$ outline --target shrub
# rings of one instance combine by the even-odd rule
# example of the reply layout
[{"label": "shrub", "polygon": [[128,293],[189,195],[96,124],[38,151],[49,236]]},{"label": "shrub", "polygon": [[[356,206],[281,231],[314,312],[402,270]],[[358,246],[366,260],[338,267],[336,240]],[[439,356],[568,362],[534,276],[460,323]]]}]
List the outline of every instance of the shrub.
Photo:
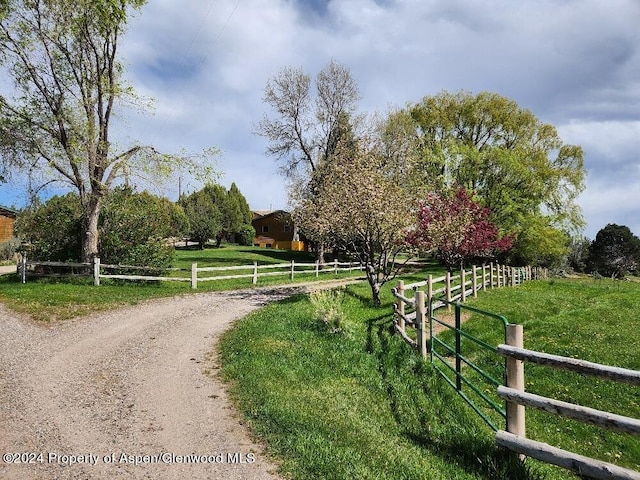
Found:
[{"label": "shrub", "polygon": [[343,309],[344,294],[344,290],[319,290],[310,294],[310,299],[315,311],[316,319],[323,323],[331,333],[348,333],[349,329],[347,318]]},{"label": "shrub", "polygon": [[46,202],[32,209],[23,211],[19,213],[15,226],[17,235],[27,244],[25,251],[26,255],[34,260],[49,261],[78,261],[80,256],[81,236],[81,205],[77,195],[70,193],[63,196],[54,196]]},{"label": "shrub", "polygon": [[17,238],[12,238],[12,239],[4,242],[0,242],[0,261],[5,261],[13,259],[15,254],[21,243]]},{"label": "shrub", "polygon": [[122,188],[114,191],[107,199],[101,213],[100,222],[100,229],[101,233],[99,249],[102,263],[106,263],[143,266],[165,268],[170,266],[173,260],[174,249],[162,239],[172,234],[171,212],[162,200],[146,192],[138,193]]},{"label": "shrub", "polygon": [[236,235],[236,240],[239,245],[245,246],[249,246],[253,245],[253,242],[255,238],[256,234],[255,228],[251,225],[247,224],[243,224],[240,228]]}]

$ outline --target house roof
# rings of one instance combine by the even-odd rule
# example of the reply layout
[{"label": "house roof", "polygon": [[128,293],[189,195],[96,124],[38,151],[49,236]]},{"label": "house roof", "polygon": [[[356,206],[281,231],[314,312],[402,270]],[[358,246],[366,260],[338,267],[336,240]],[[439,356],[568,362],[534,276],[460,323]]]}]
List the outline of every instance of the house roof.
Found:
[{"label": "house roof", "polygon": [[264,210],[255,210],[253,211],[252,212],[253,216],[253,220],[255,220],[275,215],[290,215],[289,212],[283,211],[285,210],[276,210],[272,211]]},{"label": "house roof", "polygon": [[14,218],[17,216],[17,212],[13,210],[6,207],[0,205],[0,214],[13,218]]}]

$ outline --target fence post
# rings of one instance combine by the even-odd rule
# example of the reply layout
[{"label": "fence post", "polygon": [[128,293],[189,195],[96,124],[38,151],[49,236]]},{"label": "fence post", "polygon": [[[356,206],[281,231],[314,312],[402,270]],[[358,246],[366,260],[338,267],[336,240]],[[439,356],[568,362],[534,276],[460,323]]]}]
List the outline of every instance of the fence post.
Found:
[{"label": "fence post", "polygon": [[93,270],[94,282],[94,286],[100,286],[100,258],[98,257],[94,257],[93,260]]},{"label": "fence post", "polygon": [[462,267],[460,272],[461,290],[461,296],[460,298],[462,303],[464,303],[466,299],[466,271]]},{"label": "fence post", "polygon": [[291,264],[290,279],[292,282],[294,279],[295,265],[295,261],[293,260],[291,260]]},{"label": "fence post", "polygon": [[485,291],[486,291],[486,264],[483,264],[482,267],[482,290]]},{"label": "fence post", "polygon": [[[525,422],[525,406],[513,402],[507,401],[506,409],[507,415],[507,432],[523,437],[526,437]],[[507,356],[506,361],[506,386],[522,392],[524,391],[525,384],[524,373],[524,365],[523,361]],[[506,344],[518,348],[523,348],[523,325],[508,324],[506,328]]]},{"label": "fence post", "polygon": [[253,268],[253,273],[252,284],[255,285],[257,284],[258,278],[258,263],[259,262],[255,261],[253,263],[254,270]]},{"label": "fence post", "polygon": [[477,272],[476,268],[477,268],[474,264],[472,267],[472,281],[473,297],[477,299],[477,292],[478,288],[477,281]]},{"label": "fence post", "polygon": [[192,289],[197,289],[197,263],[192,263],[191,270],[191,285]]},{"label": "fence post", "polygon": [[337,275],[338,273],[338,259],[335,259],[334,262],[334,274]]},{"label": "fence post", "polygon": [[516,268],[514,267],[510,267],[511,273],[511,285],[513,288],[516,284]]},{"label": "fence post", "polygon": [[[404,333],[405,329],[405,321],[403,316],[405,313],[405,305],[403,300],[399,300],[397,304],[397,308],[400,315],[398,319],[398,326]],[[404,296],[404,281],[399,279],[396,289],[397,293],[401,296]]]},{"label": "fence post", "polygon": [[319,260],[316,260],[315,265],[315,277],[317,278],[319,275]]},{"label": "fence post", "polygon": [[494,267],[493,263],[490,263],[490,288],[493,289],[494,285]]},{"label": "fence post", "polygon": [[426,358],[427,354],[426,343],[425,312],[425,291],[417,290],[415,294],[416,318],[417,336],[418,348],[423,359]]},{"label": "fence post", "polygon": [[[447,270],[445,277],[445,293],[447,302],[450,302],[451,302],[451,276],[449,271]],[[451,304],[447,303],[447,311],[450,312],[451,310]]]},{"label": "fence post", "polygon": [[20,271],[20,275],[21,281],[24,285],[26,283],[27,275],[27,259],[26,254],[22,254],[20,261],[21,262]]}]

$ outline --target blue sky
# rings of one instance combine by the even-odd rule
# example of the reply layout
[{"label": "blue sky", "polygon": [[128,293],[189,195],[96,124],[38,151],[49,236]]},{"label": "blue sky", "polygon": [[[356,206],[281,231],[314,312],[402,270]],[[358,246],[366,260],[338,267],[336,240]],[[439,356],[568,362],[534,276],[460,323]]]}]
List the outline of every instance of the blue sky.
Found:
[{"label": "blue sky", "polygon": [[[285,65],[300,67],[313,76],[332,58],[350,68],[363,94],[360,107],[363,112],[386,111],[443,91],[492,91],[511,98],[543,120],[556,126],[564,142],[583,146],[588,173],[587,186],[579,201],[588,224],[584,234],[591,238],[607,223],[625,224],[640,236],[640,18],[640,4],[635,0],[448,0],[209,0],[151,0],[130,23],[121,48],[127,79],[140,95],[155,99],[153,116],[122,110],[117,138],[124,149],[133,140],[155,145],[159,150],[174,153],[183,148],[195,151],[214,145],[224,151],[219,163],[225,186],[235,182],[254,209],[287,208],[286,186],[273,159],[265,156],[266,141],[250,132],[268,108],[261,101],[266,81]],[[0,204],[21,206],[25,200],[19,180],[12,185],[0,185]],[[160,194],[177,197],[177,179]]]}]

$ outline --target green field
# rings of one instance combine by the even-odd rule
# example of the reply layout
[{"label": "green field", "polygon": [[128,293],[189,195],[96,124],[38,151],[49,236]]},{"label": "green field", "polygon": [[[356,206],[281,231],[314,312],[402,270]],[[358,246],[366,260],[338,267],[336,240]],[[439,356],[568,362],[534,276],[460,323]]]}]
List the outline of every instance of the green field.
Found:
[{"label": "green field", "polygon": [[[494,445],[492,431],[436,372],[391,332],[391,297],[386,287],[383,309],[370,307],[366,285],[348,287],[343,305],[351,324],[348,335],[329,334],[315,318],[313,308],[306,297],[296,297],[254,313],[225,335],[220,347],[224,377],[231,383],[236,400],[257,436],[265,441],[271,453],[282,459],[283,469],[295,479],[379,479],[465,478],[554,479],[574,478],[568,472],[530,459],[524,467]],[[629,282],[546,280],[482,293],[469,304],[506,315],[512,323],[524,323],[525,347],[640,370],[640,350],[638,346],[640,285]],[[527,428],[529,437],[640,471],[640,438],[602,430],[527,409]],[[536,367],[526,367],[527,390],[640,419],[640,389]],[[503,343],[502,331],[473,316],[464,326],[493,344]],[[503,365],[503,358],[492,362]]]}]

